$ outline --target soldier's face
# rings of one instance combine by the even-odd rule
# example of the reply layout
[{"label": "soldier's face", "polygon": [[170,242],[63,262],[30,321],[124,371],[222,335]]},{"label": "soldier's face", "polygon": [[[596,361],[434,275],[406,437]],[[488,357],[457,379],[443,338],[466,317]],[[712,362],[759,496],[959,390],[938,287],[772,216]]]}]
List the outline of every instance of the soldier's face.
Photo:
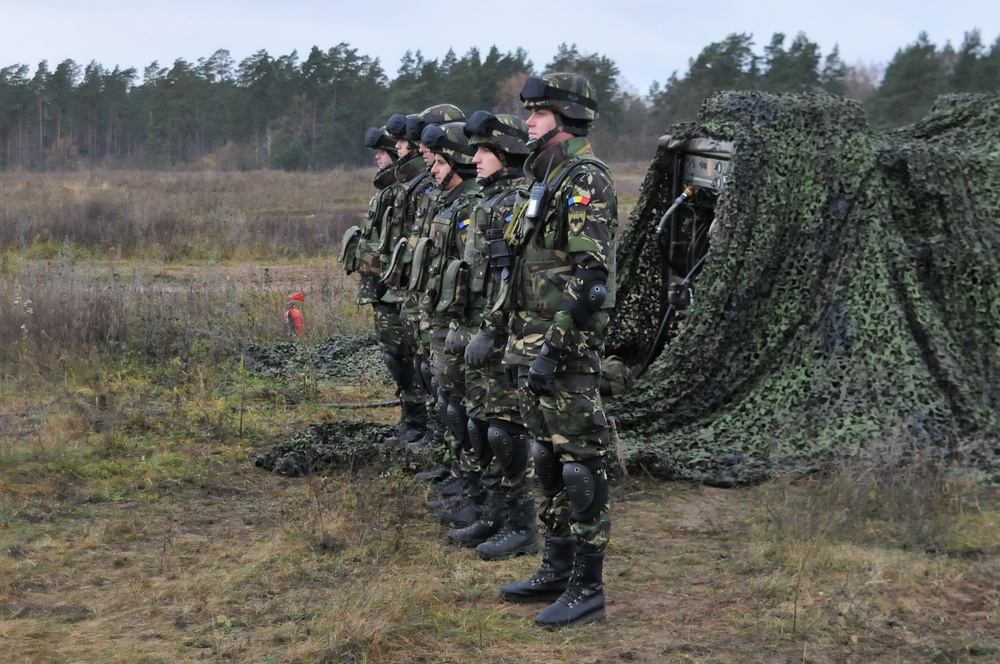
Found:
[{"label": "soldier's face", "polygon": [[433,166],[435,159],[435,155],[431,152],[422,144],[420,144],[418,149],[424,161],[427,166]]},{"label": "soldier's face", "polygon": [[502,169],[502,165],[499,159],[491,150],[484,146],[477,146],[476,153],[473,158],[473,163],[476,165],[477,177],[482,178],[486,178]]},{"label": "soldier's face", "polygon": [[442,155],[437,155],[431,154],[433,160],[431,166],[431,174],[442,187],[446,187],[451,179],[452,174],[452,170],[450,165]]},{"label": "soldier's face", "polygon": [[548,109],[542,108],[536,108],[531,110],[530,116],[526,121],[528,128],[529,139],[537,139],[556,128],[557,124],[556,116],[554,112]]},{"label": "soldier's face", "polygon": [[410,145],[408,141],[404,139],[399,139],[396,143],[397,153],[399,158],[402,159],[410,153]]},{"label": "soldier's face", "polygon": [[389,153],[383,150],[378,150],[375,154],[375,160],[376,164],[379,169],[384,169],[388,167],[392,164],[392,159]]}]

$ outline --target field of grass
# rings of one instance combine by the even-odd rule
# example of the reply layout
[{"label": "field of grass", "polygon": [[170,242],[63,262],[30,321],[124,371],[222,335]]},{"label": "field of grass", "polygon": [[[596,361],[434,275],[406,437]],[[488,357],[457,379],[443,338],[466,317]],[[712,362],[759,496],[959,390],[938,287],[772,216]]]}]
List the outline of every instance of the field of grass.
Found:
[{"label": "field of grass", "polygon": [[[391,386],[373,376],[344,383],[301,372],[267,376],[247,370],[246,346],[288,341],[281,318],[287,293],[305,292],[306,347],[332,336],[369,333],[371,315],[353,305],[355,283],[335,265],[340,236],[368,204],[371,171],[321,174],[248,173],[0,175],[0,596],[0,661],[7,662],[600,662],[899,662],[1000,662],[1000,492],[971,483],[959,473],[873,460],[847,462],[829,475],[726,490],[657,480],[618,469],[613,488],[614,530],[606,567],[608,622],[550,634],[532,627],[537,606],[505,604],[497,596],[498,585],[531,573],[539,559],[484,563],[469,550],[451,548],[425,506],[426,488],[407,469],[375,466],[300,478],[272,475],[254,467],[255,457],[315,422],[365,420],[391,424],[399,414],[395,408],[339,409],[329,405],[392,400]],[[616,168],[625,213],[634,204],[645,164]]]}]

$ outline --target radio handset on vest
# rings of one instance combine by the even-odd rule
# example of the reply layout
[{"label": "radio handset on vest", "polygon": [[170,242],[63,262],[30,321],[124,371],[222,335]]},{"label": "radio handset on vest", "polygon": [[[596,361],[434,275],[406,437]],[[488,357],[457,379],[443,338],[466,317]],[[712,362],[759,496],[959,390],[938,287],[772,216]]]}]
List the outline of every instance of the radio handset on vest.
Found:
[{"label": "radio handset on vest", "polygon": [[553,160],[551,158],[544,178],[532,186],[529,195],[529,199],[525,213],[525,217],[530,220],[535,221],[543,216],[552,192],[548,182],[550,172],[551,172]]}]

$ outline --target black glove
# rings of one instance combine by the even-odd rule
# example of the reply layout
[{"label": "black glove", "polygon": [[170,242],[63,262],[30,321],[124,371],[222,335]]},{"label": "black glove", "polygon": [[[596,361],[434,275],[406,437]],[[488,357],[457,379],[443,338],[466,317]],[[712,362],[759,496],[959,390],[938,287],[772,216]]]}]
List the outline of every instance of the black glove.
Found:
[{"label": "black glove", "polygon": [[461,353],[463,349],[461,345],[462,339],[462,335],[458,329],[451,328],[446,336],[445,343],[445,354],[453,355]]},{"label": "black glove", "polygon": [[555,394],[555,383],[554,374],[562,356],[562,351],[550,346],[548,342],[544,342],[538,355],[529,368],[528,377],[528,387],[535,395],[546,395],[550,396]]},{"label": "black glove", "polygon": [[518,389],[518,365],[504,365],[504,377],[506,385],[509,389]]},{"label": "black glove", "polygon": [[494,340],[481,329],[477,333],[470,341],[466,347],[464,357],[466,364],[471,367],[478,368],[485,366],[494,348]]}]

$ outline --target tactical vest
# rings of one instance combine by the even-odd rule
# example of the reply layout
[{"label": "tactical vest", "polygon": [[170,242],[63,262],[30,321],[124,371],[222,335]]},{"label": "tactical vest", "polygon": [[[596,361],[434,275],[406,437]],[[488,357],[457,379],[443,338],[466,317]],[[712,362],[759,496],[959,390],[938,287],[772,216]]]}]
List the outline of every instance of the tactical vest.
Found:
[{"label": "tactical vest", "polygon": [[[521,178],[506,181],[507,186],[500,189],[480,202],[473,214],[473,235],[467,243],[465,260],[471,267],[469,291],[471,322],[477,323],[488,307],[497,301],[500,296],[500,291],[503,269],[510,266],[496,265],[500,261],[495,258],[491,259],[490,243],[504,243],[504,232],[512,221],[515,207],[519,197],[526,195],[528,189]],[[492,254],[503,253],[493,248]]]},{"label": "tactical vest", "polygon": [[462,316],[468,303],[469,265],[464,258],[470,223],[469,213],[477,200],[478,189],[470,188],[460,193],[437,212],[430,224],[428,237],[423,238],[414,254],[411,282],[417,290],[423,290],[419,307],[422,313],[454,317]]},{"label": "tactical vest", "polygon": [[[574,274],[574,267],[567,252],[541,246],[539,239],[550,236],[558,237],[557,246],[564,246],[568,231],[567,209],[570,202],[561,199],[564,193],[561,187],[587,163],[596,167],[612,182],[611,175],[606,165],[591,154],[584,153],[565,161],[548,182],[553,192],[540,221],[521,238],[518,265],[512,287],[515,306],[521,310],[531,312],[542,319],[552,319],[561,308],[563,293]],[[600,309],[611,309],[615,303],[616,281],[616,267],[614,235],[617,229],[613,226],[610,230],[612,240],[606,261],[609,271],[606,287],[608,296]],[[522,202],[514,215],[522,220],[527,202]],[[608,222],[616,225],[617,219]]]},{"label": "tactical vest", "polygon": [[[348,275],[357,270],[362,275],[377,278],[381,276],[382,263],[379,248],[382,238],[387,232],[393,209],[395,189],[391,184],[383,184],[370,201],[363,227],[353,226],[345,233],[340,254],[340,261]],[[375,177],[376,186],[385,181],[384,175],[392,175],[392,171],[384,170]]]},{"label": "tactical vest", "polygon": [[[433,186],[433,176],[427,171],[421,171],[419,174],[399,187],[396,194],[393,211],[393,226],[396,232],[394,244],[389,252],[388,264],[383,274],[383,279],[389,288],[399,290],[416,290],[410,287],[412,266],[417,245],[426,234],[425,229],[428,213],[436,198],[436,190]],[[408,220],[411,222],[409,228],[404,227]]]}]

